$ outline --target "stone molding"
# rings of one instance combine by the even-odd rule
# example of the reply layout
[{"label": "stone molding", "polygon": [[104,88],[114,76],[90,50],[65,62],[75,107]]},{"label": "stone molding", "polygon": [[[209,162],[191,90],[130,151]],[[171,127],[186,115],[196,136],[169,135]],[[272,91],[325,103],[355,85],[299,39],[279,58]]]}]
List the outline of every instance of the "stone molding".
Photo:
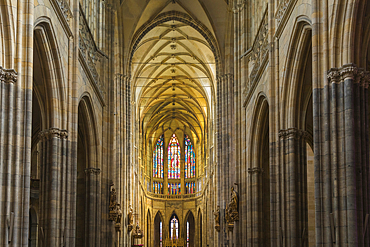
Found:
[{"label": "stone molding", "polygon": [[261,174],[265,171],[260,167],[251,167],[253,168],[248,168],[248,173],[251,174]]},{"label": "stone molding", "polygon": [[305,139],[305,140],[309,138],[309,133],[307,131],[296,129],[298,128],[289,128],[287,129],[279,130],[279,138],[282,139],[294,138],[298,139],[302,138]]},{"label": "stone molding", "polygon": [[244,104],[245,107],[251,98],[254,91],[257,86],[259,80],[267,64],[268,59],[269,55],[268,30],[268,7],[266,9],[257,34],[252,46],[241,58],[245,57],[248,62],[252,62],[252,68],[248,78],[245,83],[243,92],[246,96]]},{"label": "stone molding", "polygon": [[350,79],[354,80],[354,82],[366,88],[368,88],[370,80],[370,73],[361,68],[359,68],[354,64],[346,64],[339,68],[334,68],[330,69],[327,73],[327,77],[330,83],[339,83],[345,80]]},{"label": "stone molding", "polygon": [[86,174],[92,174],[99,175],[101,171],[99,168],[86,168],[85,171]]},{"label": "stone molding", "polygon": [[5,69],[0,66],[0,82],[5,83],[13,84],[17,82],[18,77],[18,73],[13,69]]},{"label": "stone molding", "polygon": [[53,138],[66,139],[68,138],[68,131],[66,130],[62,130],[58,128],[51,128],[40,132],[39,136],[41,140],[42,139],[49,139]]},{"label": "stone molding", "polygon": [[107,58],[107,55],[100,51],[96,45],[95,41],[88,25],[85,15],[80,6],[79,17],[79,49],[81,53],[83,59],[87,66],[88,70],[91,74],[92,79],[98,90],[100,94],[105,94],[104,86],[100,79],[100,77],[97,68],[97,63],[100,62],[103,57]]},{"label": "stone molding", "polygon": [[69,5],[66,0],[54,0],[50,1],[53,8],[57,16],[60,21],[61,25],[65,31],[68,37],[72,37],[72,34],[71,27],[73,15]]}]

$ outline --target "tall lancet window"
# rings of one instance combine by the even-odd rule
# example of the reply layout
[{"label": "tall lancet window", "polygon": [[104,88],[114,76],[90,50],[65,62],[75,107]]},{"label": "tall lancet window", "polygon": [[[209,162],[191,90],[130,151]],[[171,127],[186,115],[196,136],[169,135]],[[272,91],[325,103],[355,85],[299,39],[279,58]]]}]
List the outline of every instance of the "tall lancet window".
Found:
[{"label": "tall lancet window", "polygon": [[185,141],[185,178],[195,178],[195,155],[193,146],[191,142],[191,141],[187,135],[186,134],[184,139]]},{"label": "tall lancet window", "polygon": [[168,148],[168,178],[171,179],[180,179],[180,146],[177,138],[175,134],[173,134],[170,140]]},{"label": "tall lancet window", "polygon": [[171,239],[178,239],[179,237],[179,221],[175,215],[173,215],[173,216],[170,223],[170,233]]},{"label": "tall lancet window", "polygon": [[164,168],[163,160],[164,146],[164,139],[163,135],[158,139],[153,155],[153,177],[156,178],[162,178],[164,177],[163,173],[164,174],[163,168]]}]

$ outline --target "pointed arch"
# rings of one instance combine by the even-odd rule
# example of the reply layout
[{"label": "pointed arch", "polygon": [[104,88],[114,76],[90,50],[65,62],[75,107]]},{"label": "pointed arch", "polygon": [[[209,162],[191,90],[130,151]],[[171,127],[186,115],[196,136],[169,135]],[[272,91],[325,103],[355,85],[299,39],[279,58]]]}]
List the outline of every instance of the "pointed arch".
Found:
[{"label": "pointed arch", "polygon": [[164,241],[164,237],[165,237],[163,229],[164,229],[164,224],[163,226],[164,220],[162,214],[158,209],[158,211],[154,219],[154,247],[159,247]]},{"label": "pointed arch", "polygon": [[191,210],[189,210],[186,215],[184,224],[185,224],[183,232],[183,235],[185,239],[186,245],[186,247],[194,247],[195,245],[195,237],[196,231],[195,233],[196,227],[195,222],[195,218]]},{"label": "pointed arch", "polygon": [[[299,100],[302,94],[302,89],[303,74],[301,71],[307,62],[307,53],[311,51],[312,54],[312,49],[310,49],[312,42],[312,30],[311,25],[305,17],[300,17],[295,24],[293,30],[293,37],[289,47],[289,49],[285,67],[286,69],[285,81],[283,83],[284,87],[282,93],[282,101],[286,103],[282,110],[283,112],[282,117],[282,128],[295,127],[302,128],[302,122],[300,122],[301,117],[299,114],[303,104],[307,104],[307,102],[302,102]],[[288,109],[295,109],[295,111],[288,111]],[[312,84],[311,86],[311,92],[312,90]]]},{"label": "pointed arch", "polygon": [[180,225],[180,221],[175,211],[174,210],[170,218],[169,223],[169,238],[172,239],[176,239],[180,238],[180,229],[181,231]]},{"label": "pointed arch", "polygon": [[[47,112],[46,117],[46,128],[57,127],[65,129],[65,121],[63,121],[66,116],[65,87],[67,78],[63,76],[67,73],[64,73],[56,37],[54,29],[49,18],[41,17],[35,21],[34,36],[34,59],[38,60],[41,71],[39,73],[42,77],[42,81],[36,81],[35,87],[39,87],[39,95],[45,95],[43,104]],[[34,62],[35,69],[37,69],[38,63]],[[34,75],[39,72],[35,71],[34,70]]]}]

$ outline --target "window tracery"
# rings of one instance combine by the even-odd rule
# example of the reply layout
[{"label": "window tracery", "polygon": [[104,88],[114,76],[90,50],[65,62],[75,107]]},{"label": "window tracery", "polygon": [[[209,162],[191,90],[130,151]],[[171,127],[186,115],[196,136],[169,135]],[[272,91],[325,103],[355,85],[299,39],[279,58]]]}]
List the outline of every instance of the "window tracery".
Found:
[{"label": "window tracery", "polygon": [[177,138],[175,134],[173,134],[170,140],[168,148],[168,178],[171,179],[180,179],[180,146]]},{"label": "window tracery", "polygon": [[163,172],[164,174],[163,167],[163,155],[164,137],[163,135],[158,139],[153,155],[153,177],[156,178],[163,178]]},{"label": "window tracery", "polygon": [[191,142],[191,141],[187,135],[186,134],[184,139],[185,141],[185,178],[195,178],[195,155],[193,146]]}]

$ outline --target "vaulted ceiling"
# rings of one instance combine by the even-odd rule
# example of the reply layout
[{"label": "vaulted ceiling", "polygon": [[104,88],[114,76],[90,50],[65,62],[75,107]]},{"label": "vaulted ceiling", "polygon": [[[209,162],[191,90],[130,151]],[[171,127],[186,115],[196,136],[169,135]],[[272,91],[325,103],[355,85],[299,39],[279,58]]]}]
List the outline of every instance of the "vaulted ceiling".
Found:
[{"label": "vaulted ceiling", "polygon": [[[147,138],[156,138],[165,130],[185,129],[190,130],[194,138],[198,140],[204,140],[208,122],[213,112],[213,102],[215,95],[216,65],[214,47],[209,43],[209,39],[190,24],[170,17],[169,20],[161,22],[145,31],[135,47],[131,62],[130,73],[135,96],[138,117],[140,121],[141,129]],[[126,0],[123,5],[131,8],[129,13],[136,13],[136,17],[131,17],[137,21],[131,27],[132,35],[127,29],[125,33],[133,38],[147,23],[159,16],[171,12],[189,16],[195,23],[200,23],[215,40],[217,35],[214,26],[215,22],[211,18],[203,2],[196,0],[180,0],[176,1],[160,0],[149,0],[141,10],[138,5],[143,1],[134,1]],[[226,12],[226,2],[215,0],[222,6],[218,6],[220,13],[214,13],[216,16]],[[220,25],[218,32],[225,32]]]}]

